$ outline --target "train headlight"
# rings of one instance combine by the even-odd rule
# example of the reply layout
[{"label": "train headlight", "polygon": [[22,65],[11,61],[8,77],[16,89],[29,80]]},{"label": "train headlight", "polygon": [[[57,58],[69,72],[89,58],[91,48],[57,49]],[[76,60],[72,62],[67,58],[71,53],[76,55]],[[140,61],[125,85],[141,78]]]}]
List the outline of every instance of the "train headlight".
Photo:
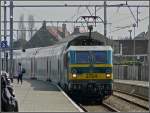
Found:
[{"label": "train headlight", "polygon": [[72,75],[73,78],[76,78],[77,76],[74,72]]},{"label": "train headlight", "polygon": [[111,74],[106,74],[106,78],[110,78],[111,76]]},{"label": "train headlight", "polygon": [[77,77],[77,73],[76,75],[77,72],[74,68],[72,71],[72,77],[75,78]]}]

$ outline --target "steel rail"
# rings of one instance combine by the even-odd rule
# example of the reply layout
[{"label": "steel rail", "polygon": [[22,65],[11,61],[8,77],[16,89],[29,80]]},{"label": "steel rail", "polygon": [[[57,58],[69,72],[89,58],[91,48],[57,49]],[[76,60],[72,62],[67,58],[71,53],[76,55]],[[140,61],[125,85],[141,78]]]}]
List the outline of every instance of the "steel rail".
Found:
[{"label": "steel rail", "polygon": [[110,110],[110,111],[115,112],[119,112],[121,111],[117,109],[108,104],[104,102],[103,101],[102,105]]},{"label": "steel rail", "polygon": [[133,96],[140,99],[147,101],[149,101],[149,99],[145,97],[143,97],[139,95],[127,93],[127,92],[119,90],[113,90],[113,91],[125,94],[131,96]]},{"label": "steel rail", "polygon": [[[121,112],[119,110],[106,103],[102,102],[103,103],[99,105],[99,107],[101,106],[112,112]],[[90,111],[86,108],[87,107],[81,104],[78,104],[80,107],[82,109],[86,112],[92,112]],[[98,106],[97,106],[97,107],[98,107]]]},{"label": "steel rail", "polygon": [[114,94],[112,95],[123,100],[130,103],[142,108],[147,109],[145,110],[149,110],[149,108],[145,106],[142,105],[130,100],[120,96]]}]

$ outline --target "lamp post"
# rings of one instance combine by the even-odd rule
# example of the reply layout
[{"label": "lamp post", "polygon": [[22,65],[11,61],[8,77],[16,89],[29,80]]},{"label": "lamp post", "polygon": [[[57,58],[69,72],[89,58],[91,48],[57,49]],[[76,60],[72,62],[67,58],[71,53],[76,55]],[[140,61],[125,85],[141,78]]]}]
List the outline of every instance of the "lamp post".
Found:
[{"label": "lamp post", "polygon": [[[6,23],[7,19],[7,2],[8,1],[4,0],[4,41],[8,40],[7,39],[7,21]],[[7,53],[5,47],[4,49],[4,65],[3,69],[7,72],[8,71],[7,66],[8,66],[7,61]]]},{"label": "lamp post", "polygon": [[[149,24],[148,31],[148,60],[149,64],[147,65],[149,66],[148,73],[149,83],[150,81],[150,26]],[[149,89],[149,93],[150,95],[150,91]],[[150,0],[149,3],[150,5]],[[149,9],[150,11],[150,6]],[[150,103],[149,106],[150,108]]]},{"label": "lamp post", "polygon": [[132,40],[132,38],[131,34],[132,30],[128,30],[130,34],[130,40]]},{"label": "lamp post", "polygon": [[[134,32],[133,47],[133,69],[134,71],[133,71],[135,75],[135,31],[136,24],[133,24]],[[134,78],[133,77],[133,79],[134,79]]]},{"label": "lamp post", "polygon": [[[0,48],[0,73],[1,75],[2,66],[2,62],[1,59],[2,61],[1,56],[1,45]],[[1,44],[1,31],[0,33],[0,46]],[[0,23],[0,32],[1,30],[1,22]],[[0,3],[0,8],[1,6],[1,1]],[[1,12],[0,10],[0,14],[1,16]],[[1,21],[1,17],[0,20]],[[0,101],[0,103],[1,103],[1,102]]]},{"label": "lamp post", "polygon": [[12,76],[13,72],[13,0],[10,0],[10,67],[9,72],[12,83],[13,81],[13,74]]},{"label": "lamp post", "polygon": [[[105,39],[107,36],[107,5],[106,7],[107,3],[108,2],[104,1],[104,33]],[[106,38],[105,44],[106,46],[107,42],[107,39]]]}]

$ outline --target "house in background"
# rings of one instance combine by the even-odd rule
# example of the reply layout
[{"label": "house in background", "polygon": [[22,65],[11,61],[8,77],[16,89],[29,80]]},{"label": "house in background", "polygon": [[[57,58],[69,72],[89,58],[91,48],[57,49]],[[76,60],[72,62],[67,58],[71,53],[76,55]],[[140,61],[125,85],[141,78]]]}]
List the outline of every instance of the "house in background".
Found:
[{"label": "house in background", "polygon": [[71,34],[67,31],[66,24],[62,24],[62,27],[50,26],[46,26],[46,22],[44,21],[42,26],[34,35],[30,40],[26,43],[25,48],[29,48],[42,47],[48,46],[52,45],[56,43],[62,39],[69,36]]}]

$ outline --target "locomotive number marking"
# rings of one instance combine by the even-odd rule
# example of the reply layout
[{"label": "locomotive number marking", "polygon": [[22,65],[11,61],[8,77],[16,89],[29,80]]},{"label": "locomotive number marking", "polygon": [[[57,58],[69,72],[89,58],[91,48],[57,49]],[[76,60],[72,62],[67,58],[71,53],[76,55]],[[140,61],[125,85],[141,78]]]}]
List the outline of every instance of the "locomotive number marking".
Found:
[{"label": "locomotive number marking", "polygon": [[86,73],[86,78],[97,78],[97,74],[88,73],[87,75]]}]

